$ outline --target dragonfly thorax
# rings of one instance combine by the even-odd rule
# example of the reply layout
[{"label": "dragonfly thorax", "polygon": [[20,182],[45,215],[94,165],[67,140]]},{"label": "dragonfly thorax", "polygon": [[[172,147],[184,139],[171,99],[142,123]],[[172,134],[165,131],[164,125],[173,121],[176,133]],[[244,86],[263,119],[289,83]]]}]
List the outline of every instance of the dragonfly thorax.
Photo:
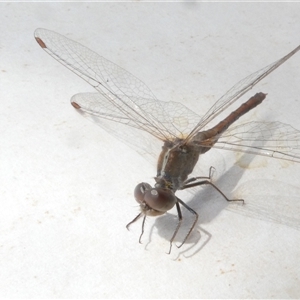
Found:
[{"label": "dragonfly thorax", "polygon": [[164,183],[169,188],[173,190],[174,192],[182,187],[189,174],[191,174],[198,160],[200,152],[198,144],[192,143],[185,144],[181,141],[178,141],[177,144],[172,144],[166,141],[159,156],[157,167],[157,173],[156,180],[158,184]]}]

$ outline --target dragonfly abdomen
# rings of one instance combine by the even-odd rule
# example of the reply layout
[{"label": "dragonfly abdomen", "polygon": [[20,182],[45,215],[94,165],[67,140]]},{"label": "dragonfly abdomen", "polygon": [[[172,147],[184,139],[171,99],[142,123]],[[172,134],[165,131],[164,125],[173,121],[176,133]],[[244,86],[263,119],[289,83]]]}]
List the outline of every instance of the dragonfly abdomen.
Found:
[{"label": "dragonfly abdomen", "polygon": [[218,140],[218,139],[228,128],[231,125],[236,121],[242,116],[261,103],[265,98],[267,94],[261,93],[257,93],[246,102],[244,103],[237,109],[228,115],[227,117],[212,128],[206,131],[199,132],[196,136],[194,140],[203,146],[208,147],[212,147]]}]

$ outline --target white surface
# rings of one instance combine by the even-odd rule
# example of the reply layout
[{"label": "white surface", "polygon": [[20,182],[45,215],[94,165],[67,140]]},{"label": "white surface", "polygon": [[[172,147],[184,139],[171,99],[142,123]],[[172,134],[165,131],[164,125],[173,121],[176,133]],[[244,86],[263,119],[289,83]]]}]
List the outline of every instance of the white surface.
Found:
[{"label": "white surface", "polygon": [[[62,297],[183,298],[277,298],[300,298],[300,231],[294,228],[300,225],[300,207],[299,165],[260,157],[251,158],[248,167],[245,158],[233,153],[217,151],[202,157],[204,176],[211,164],[218,170],[216,183],[231,198],[243,197],[247,204],[241,211],[225,209],[224,200],[208,187],[201,190],[194,199],[191,194],[179,194],[200,216],[197,228],[188,243],[179,250],[174,247],[171,255],[167,255],[169,239],[177,221],[169,214],[157,219],[148,219],[142,245],[138,244],[141,223],[134,224],[129,233],[124,226],[137,214],[138,208],[132,196],[135,185],[143,180],[151,183],[156,168],[132,150],[74,112],[68,100],[74,93],[93,90],[40,49],[33,37],[34,29],[42,27],[56,31],[85,45],[128,70],[145,82],[159,99],[181,101],[201,115],[221,95],[240,79],[285,55],[300,43],[300,3],[185,3],[114,3],[110,4],[100,3],[1,3],[1,81],[0,97],[1,101],[0,236],[0,297]],[[297,54],[256,87],[249,95],[259,91],[269,93],[266,102],[246,118],[285,121],[300,130],[299,112],[300,108],[300,54]]]}]

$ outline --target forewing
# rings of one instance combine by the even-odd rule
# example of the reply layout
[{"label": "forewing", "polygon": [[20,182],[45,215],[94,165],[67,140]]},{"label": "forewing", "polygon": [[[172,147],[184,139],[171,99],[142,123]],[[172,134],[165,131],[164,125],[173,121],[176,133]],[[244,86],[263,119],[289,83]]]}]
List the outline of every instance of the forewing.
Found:
[{"label": "forewing", "polygon": [[40,46],[49,54],[61,63],[86,81],[101,93],[120,113],[126,119],[132,123],[136,123],[135,127],[143,126],[139,128],[144,130],[162,140],[171,139],[176,137],[182,133],[177,127],[177,123],[173,123],[173,117],[167,109],[169,107],[163,102],[159,101],[145,84],[133,75],[122,68],[106,59],[82,45],[54,32],[44,29],[37,29],[35,32],[35,37]]},{"label": "forewing", "polygon": [[[162,143],[156,144],[150,135],[148,134],[146,124],[141,120],[132,120],[118,108],[102,94],[98,93],[81,93],[73,96],[71,100],[72,103],[76,103],[77,106],[75,106],[82,115],[90,119],[102,127],[102,128],[127,144],[132,145],[138,152],[149,154],[157,159]],[[183,138],[183,132],[189,132],[196,124],[200,117],[181,103],[173,102],[160,102],[165,111],[169,111],[169,117],[179,133],[180,131]],[[132,97],[135,102],[143,106],[144,110],[151,111],[153,104],[153,99],[144,99]],[[165,121],[163,115],[158,115],[157,117],[160,123],[164,123]],[[120,127],[120,124],[129,126],[126,129],[124,126]],[[138,151],[139,147],[141,151]]]},{"label": "forewing", "polygon": [[187,139],[190,139],[205,127],[209,123],[222,112],[243,95],[247,92],[260,81],[281,65],[298,51],[300,50],[300,45],[288,54],[282,58],[262,69],[248,76],[236,84],[221,97],[208,111],[201,119],[199,122],[189,135]]}]

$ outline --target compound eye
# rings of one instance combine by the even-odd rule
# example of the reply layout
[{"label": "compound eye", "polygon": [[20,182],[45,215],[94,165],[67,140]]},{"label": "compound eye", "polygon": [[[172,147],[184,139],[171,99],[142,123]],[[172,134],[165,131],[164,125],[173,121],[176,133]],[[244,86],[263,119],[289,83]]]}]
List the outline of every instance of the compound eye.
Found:
[{"label": "compound eye", "polygon": [[147,205],[151,208],[157,211],[161,212],[165,212],[171,209],[175,204],[177,200],[174,194],[171,190],[158,188],[150,188],[152,189],[146,191],[144,196],[144,200]]},{"label": "compound eye", "polygon": [[141,204],[142,203],[144,203],[144,198],[146,191],[151,190],[152,188],[150,184],[146,183],[143,182],[143,183],[138,184],[135,188],[134,192],[134,196],[137,202]]}]

